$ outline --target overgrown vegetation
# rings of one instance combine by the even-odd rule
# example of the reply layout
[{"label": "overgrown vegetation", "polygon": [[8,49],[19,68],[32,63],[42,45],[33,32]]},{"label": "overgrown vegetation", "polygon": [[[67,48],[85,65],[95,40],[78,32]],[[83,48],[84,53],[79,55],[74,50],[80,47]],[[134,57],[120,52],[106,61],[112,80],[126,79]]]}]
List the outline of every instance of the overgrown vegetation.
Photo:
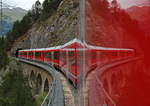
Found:
[{"label": "overgrown vegetation", "polygon": [[[25,15],[21,21],[18,21],[14,22],[12,30],[7,33],[6,38],[2,37],[0,39],[0,69],[1,69],[6,66],[9,62],[8,55],[7,57],[7,52],[11,47],[14,41],[22,35],[26,33],[32,26],[34,23],[39,22],[45,21],[48,18],[53,14],[54,14],[57,9],[59,5],[62,0],[45,0],[42,5],[38,0],[35,4],[34,4],[31,10]],[[21,70],[19,69],[10,69],[8,73],[2,78],[2,82],[0,86],[0,106],[40,106],[45,96],[45,94],[44,93],[40,93],[34,101],[34,99],[31,92],[31,87],[30,89],[29,84],[27,78],[23,76],[23,74]]]},{"label": "overgrown vegetation", "polygon": [[8,64],[9,60],[8,62],[8,58],[6,50],[6,39],[2,37],[0,37],[0,69],[4,67]]},{"label": "overgrown vegetation", "polygon": [[18,69],[11,69],[2,79],[3,82],[2,83],[0,86],[0,106],[35,106],[35,102],[32,95],[31,91],[31,87],[30,89],[27,78],[23,76],[23,74],[19,67]]},{"label": "overgrown vegetation", "polygon": [[58,7],[62,0],[45,0],[42,5],[39,0],[37,0],[35,4],[33,5],[31,10],[29,11],[28,12],[23,18],[21,21],[18,21],[14,22],[14,23],[13,27],[11,31],[7,33],[8,47],[10,50],[11,46],[15,40],[16,39],[24,34],[31,28],[34,23],[44,21],[55,13]]},{"label": "overgrown vegetation", "polygon": [[[89,1],[91,5],[91,7],[94,11],[97,14],[103,19],[103,23],[100,23],[103,25],[107,23],[108,24],[114,27],[119,27],[124,30],[125,34],[124,37],[128,37],[129,35],[136,39],[136,41],[137,41],[139,45],[140,43],[141,48],[144,48],[145,44],[144,46],[145,40],[140,40],[145,38],[145,34],[139,25],[138,21],[135,21],[137,20],[131,18],[130,16],[124,9],[120,8],[119,4],[118,4],[117,0],[113,0],[110,2],[107,0],[101,0],[97,1],[97,2],[97,3],[90,1]],[[99,36],[103,35],[99,33]],[[93,26],[93,32],[94,30],[95,26],[94,28]],[[107,29],[106,31],[108,31]],[[113,30],[112,31],[113,33]]]},{"label": "overgrown vegetation", "polygon": [[46,93],[44,92],[40,92],[38,96],[36,98],[36,106],[40,106],[44,100],[46,96]]}]

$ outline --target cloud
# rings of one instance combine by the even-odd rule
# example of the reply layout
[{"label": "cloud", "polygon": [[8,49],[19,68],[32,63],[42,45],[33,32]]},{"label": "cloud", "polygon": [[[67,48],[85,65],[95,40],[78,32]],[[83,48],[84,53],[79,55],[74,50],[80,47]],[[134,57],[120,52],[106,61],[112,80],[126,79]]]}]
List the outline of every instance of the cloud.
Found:
[{"label": "cloud", "polygon": [[148,0],[118,0],[119,4],[120,2],[121,7],[125,8],[129,8],[130,6],[137,5],[141,4],[147,1]]},{"label": "cloud", "polygon": [[[27,10],[31,9],[33,4],[38,0],[12,0],[11,1],[11,2],[8,0],[6,1],[9,3],[13,2],[13,5],[14,3],[16,7],[20,7]],[[39,0],[41,3],[45,0]]]}]

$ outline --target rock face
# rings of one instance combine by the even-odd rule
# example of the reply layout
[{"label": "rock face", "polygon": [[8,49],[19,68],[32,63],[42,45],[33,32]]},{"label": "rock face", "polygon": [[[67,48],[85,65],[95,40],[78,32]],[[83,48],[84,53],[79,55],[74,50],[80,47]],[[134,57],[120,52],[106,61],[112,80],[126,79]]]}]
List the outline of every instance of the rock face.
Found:
[{"label": "rock face", "polygon": [[[129,22],[130,24],[133,20],[130,17],[126,12],[120,8],[119,7],[120,11],[114,11],[113,8],[108,8],[106,4],[106,6],[103,6],[101,1],[100,0],[98,1],[87,0],[86,3],[86,20],[85,18],[86,24],[86,33],[85,39],[88,44],[99,46],[117,48],[133,48],[139,50],[137,51],[141,51],[137,40],[135,39],[137,38],[139,33],[136,32],[140,32],[139,29],[136,28],[135,32],[134,30],[134,34],[131,30],[132,30],[133,30],[134,26],[130,27],[131,28],[127,27],[131,24],[128,25]],[[100,2],[102,6],[99,6]],[[132,29],[130,30],[128,29]],[[121,11],[123,12],[120,12]]]},{"label": "rock face", "polygon": [[[39,22],[34,24],[30,30],[24,35],[23,35],[18,39],[15,42],[12,49],[11,48],[11,53],[15,53],[15,51],[19,48],[27,49],[32,48],[43,48],[55,46],[63,44],[67,42],[76,37],[78,38],[79,36],[79,25],[80,21],[79,18],[80,14],[79,9],[79,0],[63,0],[59,6],[59,7],[56,13],[51,16],[50,18],[43,22]],[[86,33],[85,38],[86,42],[92,45],[93,45],[116,48],[133,48],[140,49],[140,48],[135,39],[137,35],[130,33],[124,28],[125,24],[126,23],[119,22],[115,19],[107,16],[107,18],[101,16],[96,14],[100,14],[99,13],[100,7],[101,6],[97,5],[98,9],[97,13],[95,13],[95,3],[93,7],[92,8],[92,4],[88,3],[86,3],[86,12],[87,10],[86,17],[86,28],[85,26]],[[126,19],[122,20],[125,21],[125,20]]]},{"label": "rock face", "polygon": [[60,5],[56,13],[54,14],[48,19],[44,22],[41,22],[34,24],[32,28],[24,35],[15,41],[15,42],[12,49],[11,48],[11,53],[13,53],[19,48],[24,48],[22,49],[31,48],[41,48],[54,46],[63,44],[76,37],[78,37],[78,33],[79,13],[79,1],[77,0],[63,0]]}]

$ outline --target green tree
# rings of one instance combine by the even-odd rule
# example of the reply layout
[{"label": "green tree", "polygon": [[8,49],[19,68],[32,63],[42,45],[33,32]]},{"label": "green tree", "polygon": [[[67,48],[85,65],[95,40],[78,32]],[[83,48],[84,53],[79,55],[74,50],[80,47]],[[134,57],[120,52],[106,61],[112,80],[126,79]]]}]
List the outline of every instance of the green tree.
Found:
[{"label": "green tree", "polygon": [[0,87],[0,106],[33,106],[35,105],[34,102],[32,95],[31,90],[29,86],[27,78],[24,77],[22,71],[21,72],[18,68],[18,70],[12,70],[6,74],[7,75],[3,77],[3,81]]},{"label": "green tree", "polygon": [[39,18],[41,14],[42,7],[40,2],[41,1],[37,0],[35,4],[35,13],[36,19],[40,19]]},{"label": "green tree", "polygon": [[45,0],[42,5],[43,8],[42,12],[43,16],[42,14],[42,19],[46,19],[54,13],[57,9],[62,0]]},{"label": "green tree", "polygon": [[37,0],[33,6],[32,5],[31,14],[32,18],[34,22],[38,20],[39,18],[40,20],[40,16],[41,14],[42,8],[41,4],[39,0]]},{"label": "green tree", "polygon": [[0,39],[0,69],[4,67],[8,64],[8,58],[6,50],[6,39],[2,37]]},{"label": "green tree", "polygon": [[50,5],[49,0],[45,0],[42,5],[43,8],[42,13],[42,19],[46,19],[49,15],[50,16],[52,10],[50,8],[49,3]]},{"label": "green tree", "polygon": [[117,0],[112,0],[111,5],[111,10],[112,8],[114,12],[117,12],[120,8],[118,3]]},{"label": "green tree", "polygon": [[15,40],[27,32],[32,26],[35,22],[40,22],[42,20],[44,21],[45,20],[49,17],[55,12],[56,12],[57,9],[62,0],[45,0],[42,5],[39,1],[40,0],[37,0],[35,4],[33,6],[31,10],[25,15],[21,21],[18,21],[14,22],[13,27],[11,31],[7,33],[7,41],[8,47],[7,45],[7,50],[11,50],[10,49]]}]

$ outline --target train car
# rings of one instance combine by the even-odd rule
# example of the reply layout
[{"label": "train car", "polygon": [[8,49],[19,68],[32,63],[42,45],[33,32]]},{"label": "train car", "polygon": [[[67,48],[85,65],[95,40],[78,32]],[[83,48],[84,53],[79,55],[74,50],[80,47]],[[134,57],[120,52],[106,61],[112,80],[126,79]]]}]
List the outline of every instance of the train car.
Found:
[{"label": "train car", "polygon": [[63,46],[60,52],[60,56],[61,56],[60,60],[61,62],[60,66],[62,71],[64,72],[68,79],[72,82],[74,86],[77,86],[78,78],[79,80],[79,75],[81,70],[81,66],[79,65],[82,65],[78,62],[81,61],[78,59],[82,59],[83,49],[85,49],[85,47],[83,43],[79,40],[77,39],[73,39],[75,40],[72,40],[64,45]]},{"label": "train car", "polygon": [[87,74],[93,70],[97,67],[99,67],[107,64],[111,64],[113,62],[118,61],[123,59],[127,59],[131,57],[135,56],[135,53],[133,49],[129,49],[117,48],[107,48],[95,46],[85,44],[87,49],[87,51],[85,53],[85,57],[86,57],[85,61],[86,67],[86,71],[85,71]]},{"label": "train car", "polygon": [[30,51],[28,50],[19,50],[18,53],[19,51],[18,56],[20,58],[22,58],[27,59],[28,57],[27,51]]},{"label": "train car", "polygon": [[15,56],[18,57],[19,55],[19,50],[22,50],[22,48],[18,48],[16,51]]},{"label": "train car", "polygon": [[[93,70],[97,67],[101,66],[105,64],[109,64],[111,62],[116,61],[122,59],[126,59],[131,57],[134,56],[134,50],[132,49],[126,49],[108,48],[100,47],[89,45],[85,44],[87,43],[82,43],[80,40],[76,39],[74,39],[67,43],[66,44],[54,47],[47,48],[33,49],[19,50],[18,57],[20,58],[38,61],[46,63],[52,65],[56,68],[60,69],[73,84],[75,86],[77,86],[78,80],[80,76],[81,72],[85,72],[86,74]],[[84,71],[83,69],[84,67]]]}]

